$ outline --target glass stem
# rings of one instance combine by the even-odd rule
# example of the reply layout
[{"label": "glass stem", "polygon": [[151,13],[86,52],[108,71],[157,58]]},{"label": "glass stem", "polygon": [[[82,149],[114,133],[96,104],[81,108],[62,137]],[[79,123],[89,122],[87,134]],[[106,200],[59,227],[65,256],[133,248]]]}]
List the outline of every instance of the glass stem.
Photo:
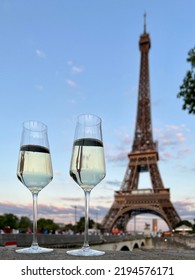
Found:
[{"label": "glass stem", "polygon": [[89,247],[88,229],[89,225],[89,205],[90,195],[90,191],[84,191],[85,195],[85,226],[84,241],[83,247],[84,249],[88,249]]},{"label": "glass stem", "polygon": [[33,241],[31,246],[36,247],[38,247],[37,236],[37,205],[38,193],[32,193],[33,199]]}]

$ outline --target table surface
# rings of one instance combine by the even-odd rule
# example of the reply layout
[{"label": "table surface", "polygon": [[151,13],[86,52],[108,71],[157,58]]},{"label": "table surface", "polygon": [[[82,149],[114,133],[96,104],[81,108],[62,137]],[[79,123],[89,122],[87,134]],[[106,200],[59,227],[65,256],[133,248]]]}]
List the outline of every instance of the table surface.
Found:
[{"label": "table surface", "polygon": [[53,252],[48,253],[36,254],[20,254],[15,252],[16,248],[0,247],[0,260],[87,260],[85,259],[92,260],[195,260],[195,250],[193,249],[186,250],[180,249],[176,249],[172,250],[168,249],[163,250],[155,249],[136,249],[132,251],[105,251],[104,255],[96,257],[81,257],[71,256],[66,253],[67,249],[54,249]]}]

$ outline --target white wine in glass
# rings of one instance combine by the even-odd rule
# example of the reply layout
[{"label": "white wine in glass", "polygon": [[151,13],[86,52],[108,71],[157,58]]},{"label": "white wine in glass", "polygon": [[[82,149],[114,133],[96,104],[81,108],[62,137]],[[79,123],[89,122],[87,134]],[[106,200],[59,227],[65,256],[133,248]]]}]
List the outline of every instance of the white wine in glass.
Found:
[{"label": "white wine in glass", "polygon": [[105,164],[103,143],[102,136],[101,119],[94,115],[88,114],[78,116],[78,118],[75,132],[70,169],[70,175],[79,186],[83,189],[85,196],[85,228],[84,243],[82,248],[74,250],[67,251],[68,254],[78,256],[97,256],[102,255],[106,252],[95,250],[90,248],[88,240],[88,232],[89,210],[89,205],[90,193],[93,188],[98,184],[99,184],[106,174]]},{"label": "white wine in glass", "polygon": [[33,200],[33,241],[31,247],[16,250],[17,253],[45,253],[53,251],[53,249],[45,248],[39,246],[37,240],[37,200],[39,192],[47,185],[52,181],[53,175],[51,159],[47,131],[47,126],[41,122],[35,121],[27,121],[23,123],[23,128],[17,168],[17,176],[20,181],[29,189],[32,194]]}]

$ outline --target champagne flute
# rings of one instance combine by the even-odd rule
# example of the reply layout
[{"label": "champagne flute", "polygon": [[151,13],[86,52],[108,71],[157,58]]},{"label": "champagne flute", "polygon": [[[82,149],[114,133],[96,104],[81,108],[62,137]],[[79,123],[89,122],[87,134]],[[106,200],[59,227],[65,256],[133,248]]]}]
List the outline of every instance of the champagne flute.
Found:
[{"label": "champagne flute", "polygon": [[70,175],[77,184],[83,189],[85,196],[85,224],[84,243],[82,248],[74,250],[67,251],[67,254],[78,256],[99,256],[104,254],[106,252],[95,250],[90,248],[88,240],[89,207],[90,193],[93,188],[105,177],[106,173],[105,167],[104,152],[102,136],[101,119],[97,116],[89,114],[79,115],[77,121],[74,140],[70,168]]},{"label": "champagne flute", "polygon": [[33,239],[31,247],[16,250],[17,253],[44,253],[53,251],[53,249],[45,248],[39,246],[37,240],[37,200],[39,192],[47,185],[50,183],[53,177],[52,165],[51,160],[49,146],[47,131],[47,126],[39,121],[27,121],[23,123],[23,128],[17,169],[17,176],[20,181],[29,189],[32,194],[33,200]]}]

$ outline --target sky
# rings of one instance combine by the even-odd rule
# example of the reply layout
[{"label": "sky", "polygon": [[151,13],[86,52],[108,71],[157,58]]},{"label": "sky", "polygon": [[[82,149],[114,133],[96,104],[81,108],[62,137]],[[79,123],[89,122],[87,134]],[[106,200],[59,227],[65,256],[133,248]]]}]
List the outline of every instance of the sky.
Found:
[{"label": "sky", "polygon": [[[147,13],[146,28],[151,40],[151,47],[149,55],[151,101],[153,134],[154,140],[158,142],[159,160],[158,165],[165,187],[170,188],[171,200],[182,220],[186,219],[193,223],[195,216],[195,117],[182,109],[182,100],[176,97],[185,75],[190,66],[186,61],[188,51],[195,45],[194,31],[195,27],[194,0],[86,0],[28,0],[0,0],[0,7],[0,116],[1,140],[0,151],[1,156],[0,181],[0,214],[11,213],[32,218],[32,196],[28,189],[19,182],[16,176],[17,163],[23,122],[27,120],[38,120],[47,124],[54,176],[52,182],[40,192],[38,201],[39,207],[39,217],[50,218],[56,222],[73,223],[84,215],[84,193],[69,176],[69,169],[76,119],[79,114],[88,113],[96,114],[102,118],[103,136],[107,174],[104,180],[92,190],[90,204],[90,217],[100,223],[114,200],[114,192],[119,190],[128,164],[127,155],[131,150],[135,126],[139,78],[140,54],[138,43],[144,27],[144,13]],[[143,216],[137,216],[137,229],[143,229],[145,222],[150,223],[155,216]],[[147,173],[141,177],[139,188],[152,187]],[[167,230],[166,224],[158,217],[158,227]],[[129,230],[133,230],[133,222],[129,221]]]}]

